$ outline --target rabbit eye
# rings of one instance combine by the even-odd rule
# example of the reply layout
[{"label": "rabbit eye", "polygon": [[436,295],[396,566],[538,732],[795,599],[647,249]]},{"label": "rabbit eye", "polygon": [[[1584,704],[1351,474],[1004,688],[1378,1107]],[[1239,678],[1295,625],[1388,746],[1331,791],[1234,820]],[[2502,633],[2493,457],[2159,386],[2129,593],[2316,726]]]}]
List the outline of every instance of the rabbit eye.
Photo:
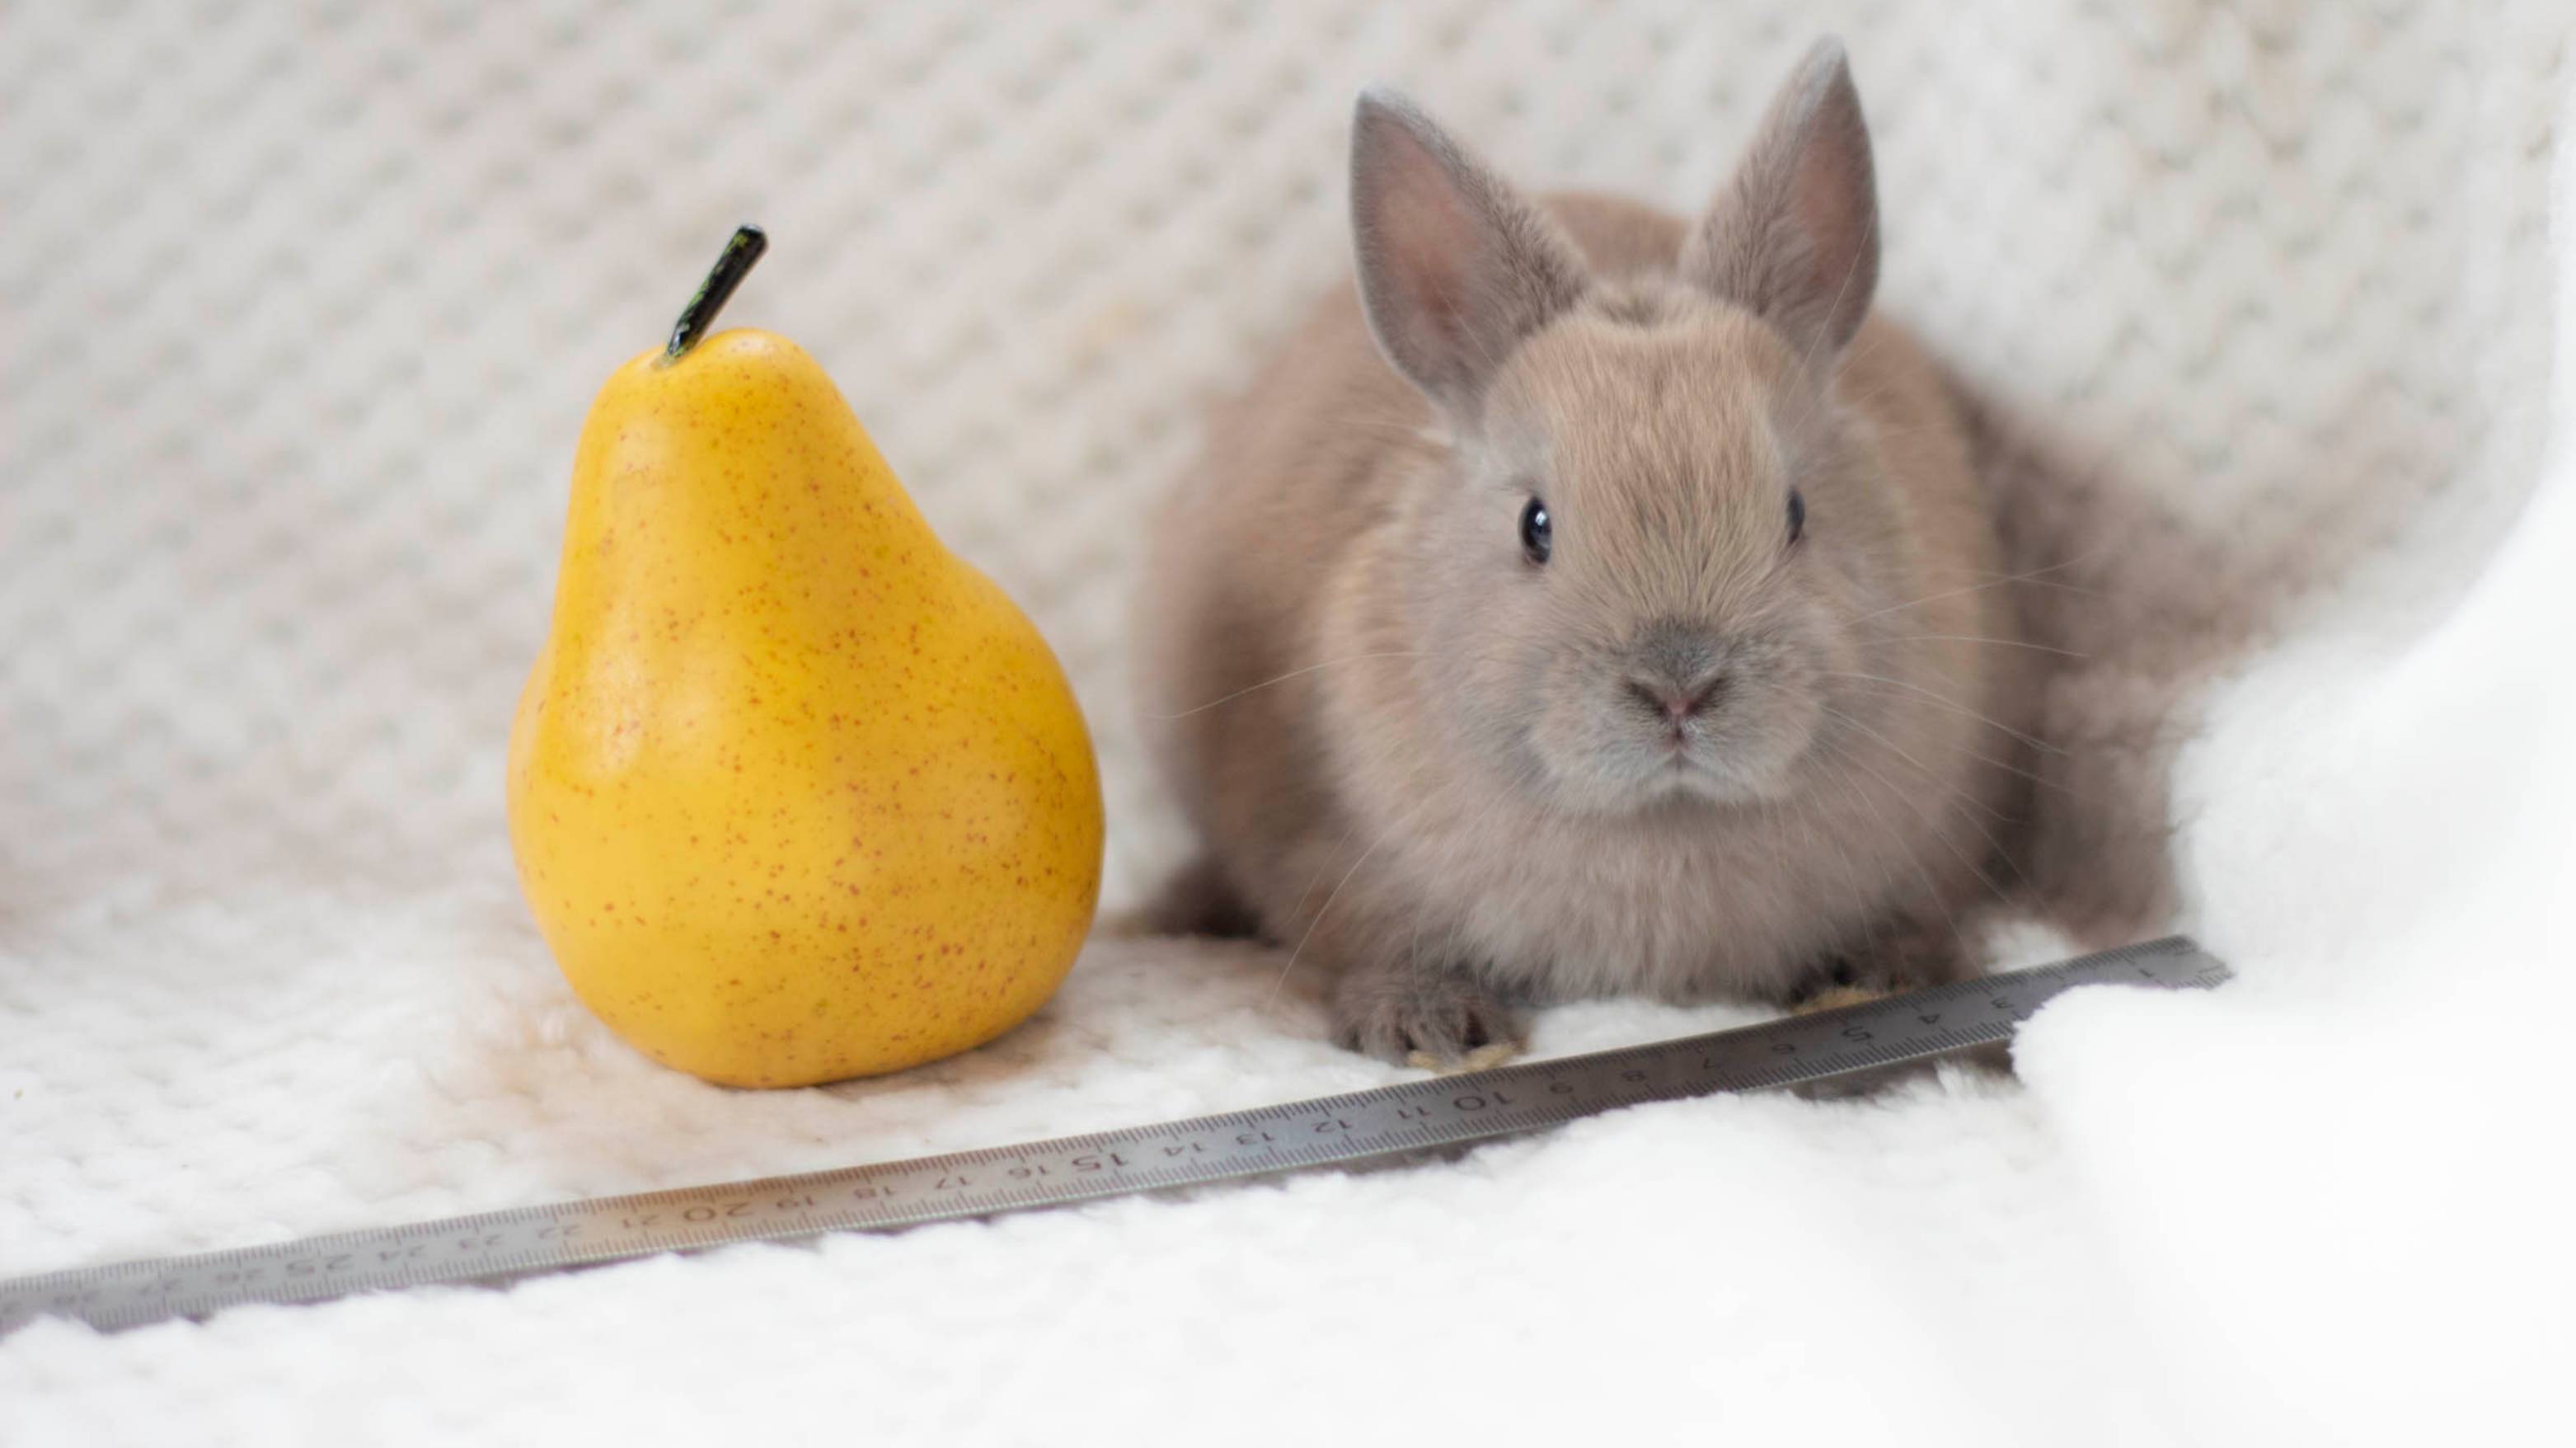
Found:
[{"label": "rabbit eye", "polygon": [[1521,512],[1519,524],[1520,537],[1525,554],[1533,564],[1546,564],[1552,552],[1552,521],[1548,507],[1542,500],[1532,497]]},{"label": "rabbit eye", "polygon": [[1789,496],[1787,505],[1789,542],[1794,545],[1802,538],[1806,510],[1801,493],[1793,489]]}]

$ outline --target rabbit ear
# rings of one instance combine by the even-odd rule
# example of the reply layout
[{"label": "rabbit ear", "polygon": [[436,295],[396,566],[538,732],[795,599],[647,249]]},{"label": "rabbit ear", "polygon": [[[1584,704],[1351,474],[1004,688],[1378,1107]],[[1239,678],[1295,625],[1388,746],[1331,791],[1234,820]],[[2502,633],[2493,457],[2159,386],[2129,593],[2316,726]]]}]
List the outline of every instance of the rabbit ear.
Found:
[{"label": "rabbit ear", "polygon": [[1493,371],[1517,342],[1571,306],[1584,290],[1586,275],[1580,256],[1556,225],[1460,147],[1409,101],[1388,91],[1370,90],[1357,102],[1352,145],[1352,217],[1360,288],[1371,330],[1388,361],[1434,402],[1471,418]]},{"label": "rabbit ear", "polygon": [[1849,342],[1869,309],[1878,274],[1877,210],[1869,135],[1841,43],[1828,37],[1812,48],[1771,105],[1736,172],[1684,247],[1682,275],[1768,320],[1808,357]]}]

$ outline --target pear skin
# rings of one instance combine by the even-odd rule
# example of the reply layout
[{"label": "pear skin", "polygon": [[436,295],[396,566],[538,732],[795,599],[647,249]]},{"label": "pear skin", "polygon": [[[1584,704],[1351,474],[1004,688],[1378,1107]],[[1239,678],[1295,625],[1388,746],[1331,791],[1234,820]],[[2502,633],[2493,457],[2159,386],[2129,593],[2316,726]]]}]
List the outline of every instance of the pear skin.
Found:
[{"label": "pear skin", "polygon": [[516,712],[507,765],[510,827],[522,887],[552,951],[577,995],[623,1038],[657,1061],[727,1085],[782,1087],[892,1071],[969,1049],[1021,1023],[1061,984],[1090,926],[1099,891],[1104,819],[1092,744],[1063,672],[1034,627],[996,586],[937,541],[829,377],[800,347],[767,332],[737,328],[703,340],[675,359],[657,347],[617,370],[598,394],[579,441],[553,621]]}]

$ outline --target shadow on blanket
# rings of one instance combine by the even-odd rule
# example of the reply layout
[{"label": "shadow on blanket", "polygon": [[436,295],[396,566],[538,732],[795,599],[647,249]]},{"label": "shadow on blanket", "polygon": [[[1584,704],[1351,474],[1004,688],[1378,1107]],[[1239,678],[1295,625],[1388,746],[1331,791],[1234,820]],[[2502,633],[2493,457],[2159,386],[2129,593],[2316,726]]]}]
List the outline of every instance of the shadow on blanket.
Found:
[{"label": "shadow on blanket", "polygon": [[[2199,731],[2209,687],[2296,626],[2300,615],[2353,575],[2426,504],[2423,479],[2410,476],[2395,445],[2376,450],[2381,467],[2337,479],[2332,505],[2264,547],[2212,532],[2156,500],[2154,480],[2125,473],[2115,460],[2086,461],[2083,449],[2033,420],[1962,387],[1972,429],[1996,497],[2009,577],[2040,674],[2021,814],[2010,852],[2024,898],[2001,902],[2006,911],[2025,910],[2088,949],[2120,944],[2171,929],[2180,911],[2173,842],[2189,822],[2174,817],[2173,780],[2177,752]],[[2364,397],[2346,406],[2347,437],[2378,426]]]}]

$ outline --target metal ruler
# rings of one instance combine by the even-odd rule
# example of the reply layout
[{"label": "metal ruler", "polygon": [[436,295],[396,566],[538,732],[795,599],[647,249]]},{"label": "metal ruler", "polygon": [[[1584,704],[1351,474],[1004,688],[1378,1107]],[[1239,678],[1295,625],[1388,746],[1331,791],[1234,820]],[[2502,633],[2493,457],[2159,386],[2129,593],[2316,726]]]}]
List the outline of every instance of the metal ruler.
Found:
[{"label": "metal ruler", "polygon": [[253,1302],[301,1302],[411,1285],[484,1280],[749,1241],[782,1241],[842,1230],[881,1230],[1398,1155],[1519,1133],[1637,1103],[1783,1087],[1867,1073],[2002,1041],[2042,1004],[2074,986],[2115,983],[2173,988],[2213,986],[2229,977],[2227,967],[2186,938],[2174,937],[2062,962],[1736,1029],[1607,1052],[1532,1062],[1293,1103],[1013,1146],[727,1184],[543,1205],[212,1253],[61,1271],[0,1282],[0,1336],[42,1315],[69,1316],[111,1330]]}]

